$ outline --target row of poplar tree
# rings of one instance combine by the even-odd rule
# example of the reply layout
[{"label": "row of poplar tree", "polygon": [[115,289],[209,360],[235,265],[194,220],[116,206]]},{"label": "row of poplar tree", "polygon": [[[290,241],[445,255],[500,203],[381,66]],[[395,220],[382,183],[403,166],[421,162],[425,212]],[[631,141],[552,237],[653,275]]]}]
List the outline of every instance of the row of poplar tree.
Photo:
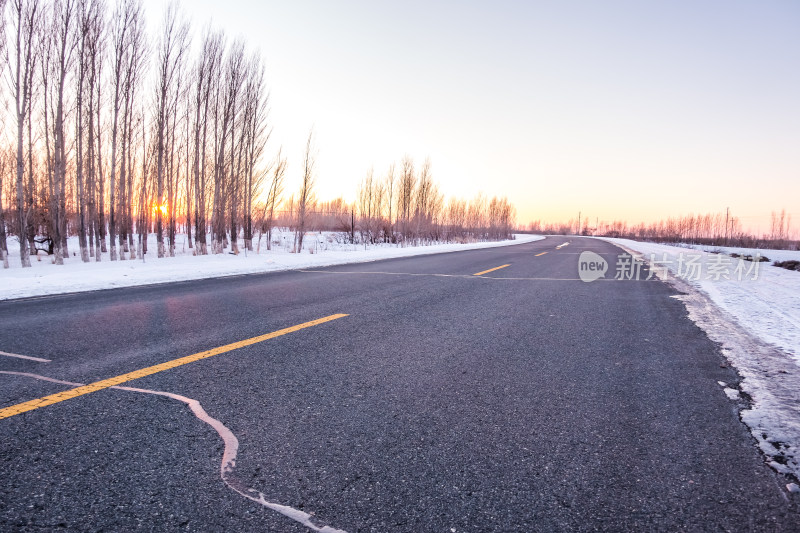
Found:
[{"label": "row of poplar tree", "polygon": [[[0,0],[3,15],[0,42],[7,112],[1,118],[6,135],[0,146],[0,255],[8,265],[8,235],[18,236],[22,267],[30,266],[30,254],[44,249],[60,265],[69,254],[67,237],[76,235],[83,262],[107,252],[111,260],[136,258],[147,251],[147,233],[156,232],[158,257],[174,255],[179,230],[196,254],[220,253],[228,247],[237,254],[240,234],[249,250],[254,238],[281,221],[297,231],[295,248],[300,251],[304,232],[315,229],[340,229],[370,241],[483,239],[508,237],[514,217],[513,207],[506,199],[445,200],[431,177],[429,161],[417,171],[408,156],[382,180],[373,180],[371,172],[360,189],[356,207],[338,200],[326,205],[314,201],[314,136],[308,135],[300,192],[281,203],[286,162],[279,151],[275,158],[266,158],[265,149],[270,132],[267,117],[268,92],[261,54],[207,26],[193,38],[188,20],[175,3],[167,8],[154,32],[148,32],[141,0],[119,0],[112,5],[103,0]],[[331,223],[331,205],[337,213]]]},{"label": "row of poplar tree", "polygon": [[[136,255],[145,251],[147,229],[157,232],[158,256],[173,255],[179,215],[201,231],[195,231],[197,252],[220,251],[231,235],[243,231],[247,243],[252,237],[252,204],[266,173],[260,167],[267,137],[267,92],[263,62],[258,51],[248,51],[243,40],[229,41],[223,33],[206,27],[192,51],[190,24],[174,3],[166,9],[154,39],[147,33],[141,0],[120,0],[112,7],[103,0],[6,0],[3,4],[3,54],[11,112],[4,117],[6,136],[12,139],[0,153],[0,180],[9,180],[11,186],[0,183],[0,191],[11,192],[14,209],[0,210],[0,249],[7,254],[7,232],[19,236],[22,266],[30,266],[29,253],[43,247],[54,256],[57,265],[68,255],[67,238],[71,231],[76,232],[83,261],[108,251],[112,260]],[[205,229],[210,228],[210,244]]]}]

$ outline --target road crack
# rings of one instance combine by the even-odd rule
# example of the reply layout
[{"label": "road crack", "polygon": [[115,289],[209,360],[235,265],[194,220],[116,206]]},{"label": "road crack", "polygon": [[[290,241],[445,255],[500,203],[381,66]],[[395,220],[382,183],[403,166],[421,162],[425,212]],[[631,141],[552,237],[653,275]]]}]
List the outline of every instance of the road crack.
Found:
[{"label": "road crack", "polygon": [[[248,499],[283,515],[299,523],[313,531],[321,533],[347,533],[346,531],[327,526],[318,526],[311,521],[312,515],[292,507],[269,501],[263,493],[248,486],[234,475],[238,450],[238,440],[231,430],[221,422],[208,414],[198,400],[177,394],[168,392],[117,385],[109,388],[126,391],[166,397],[186,404],[195,416],[200,420],[213,428],[222,439],[224,444],[224,449],[220,465],[220,474],[223,481],[231,490]],[[61,380],[31,373],[8,371],[0,371],[0,374],[15,375],[75,387],[84,386],[84,384]]]}]

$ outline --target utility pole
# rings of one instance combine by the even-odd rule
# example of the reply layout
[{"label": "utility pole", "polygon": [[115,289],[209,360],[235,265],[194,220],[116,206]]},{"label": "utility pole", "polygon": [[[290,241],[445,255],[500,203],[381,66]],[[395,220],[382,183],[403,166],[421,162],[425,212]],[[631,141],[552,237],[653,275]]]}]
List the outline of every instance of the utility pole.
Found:
[{"label": "utility pole", "polygon": [[580,235],[581,233],[581,213],[579,210],[578,223],[578,229],[577,234]]},{"label": "utility pole", "polygon": [[728,229],[729,211],[729,207],[726,207],[726,214],[725,233],[725,244],[727,247],[728,241]]}]

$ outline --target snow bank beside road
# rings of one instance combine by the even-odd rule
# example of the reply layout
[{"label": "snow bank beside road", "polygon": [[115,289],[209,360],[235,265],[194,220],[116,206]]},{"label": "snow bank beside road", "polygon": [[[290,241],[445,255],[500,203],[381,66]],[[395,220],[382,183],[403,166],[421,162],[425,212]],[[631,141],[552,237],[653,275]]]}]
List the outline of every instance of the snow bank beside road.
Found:
[{"label": "snow bank beside road", "polygon": [[[148,241],[149,252],[144,260],[108,261],[108,254],[104,254],[103,261],[84,263],[77,257],[67,258],[63,267],[51,264],[52,258],[46,256],[32,257],[32,268],[20,268],[18,243],[12,238],[9,243],[11,269],[0,269],[0,300],[180,281],[237,275],[375,261],[375,260],[521,244],[539,240],[544,237],[531,235],[517,235],[515,240],[461,244],[443,244],[401,247],[392,244],[360,245],[339,245],[326,242],[312,253],[307,250],[299,254],[286,252],[285,248],[277,247],[270,251],[262,250],[260,254],[242,251],[239,255],[225,254],[201,256],[192,256],[190,251],[180,251],[175,257],[158,259],[155,253],[156,248],[155,235],[151,234]],[[78,250],[77,242],[69,242],[70,250]],[[307,239],[312,243],[315,236],[311,235]]]},{"label": "snow bank beside road", "polygon": [[[768,262],[758,263],[757,277],[745,276],[741,280],[732,272],[741,261],[731,259],[728,279],[708,274],[709,265],[717,264],[729,257],[687,248],[621,239],[605,239],[635,253],[645,262],[658,261],[670,270],[661,276],[685,294],[677,297],[684,302],[691,318],[712,340],[721,344],[724,355],[737,370],[742,379],[739,387],[749,398],[738,399],[742,419],[748,426],[771,465],[777,471],[800,478],[800,273],[772,266]],[[689,254],[700,255],[700,261],[705,267],[697,280],[679,276]],[[796,256],[798,252],[766,250],[761,253],[772,259]],[[756,264],[745,260],[749,268]],[[733,384],[721,384],[724,389]]]}]

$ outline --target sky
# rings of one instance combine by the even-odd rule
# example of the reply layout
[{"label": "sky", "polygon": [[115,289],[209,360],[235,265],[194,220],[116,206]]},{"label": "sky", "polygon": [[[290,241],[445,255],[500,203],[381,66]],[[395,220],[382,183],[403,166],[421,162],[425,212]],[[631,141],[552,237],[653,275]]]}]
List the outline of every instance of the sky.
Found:
[{"label": "sky", "polygon": [[[519,223],[577,218],[646,222],[691,213],[724,212],[727,207],[753,230],[767,231],[770,212],[785,209],[800,227],[800,24],[800,1],[657,1],[439,2],[195,0],[181,3],[197,36],[207,22],[261,50],[266,62],[273,132],[267,151],[274,154],[281,145],[289,158],[289,192],[299,182],[304,142],[312,126],[317,140],[318,197],[354,199],[358,185],[371,167],[379,178],[406,154],[420,164],[429,156],[434,176],[446,195],[469,199],[481,191],[488,196],[507,196],[517,207]],[[156,32],[166,0],[144,0],[151,32]]]}]

